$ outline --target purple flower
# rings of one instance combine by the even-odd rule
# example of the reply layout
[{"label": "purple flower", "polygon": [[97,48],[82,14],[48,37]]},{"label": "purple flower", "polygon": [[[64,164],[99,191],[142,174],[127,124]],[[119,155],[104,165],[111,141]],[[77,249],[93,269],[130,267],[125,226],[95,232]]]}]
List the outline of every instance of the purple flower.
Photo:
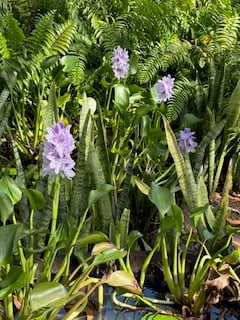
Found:
[{"label": "purple flower", "polygon": [[75,164],[70,155],[75,147],[73,138],[70,132],[71,125],[64,127],[64,123],[60,121],[49,128],[48,129],[45,138],[44,148],[43,153],[43,175],[49,175],[55,177],[58,173],[62,178],[66,177],[70,180],[75,174],[73,170],[72,170]]},{"label": "purple flower", "polygon": [[128,52],[125,48],[121,48],[119,45],[113,52],[113,56],[111,60],[112,62],[112,67],[114,74],[117,79],[121,79],[124,78],[127,73],[129,69],[129,56]]},{"label": "purple flower", "polygon": [[171,75],[167,75],[169,76],[165,76],[160,80],[158,80],[156,89],[157,91],[158,98],[159,102],[164,102],[171,98],[172,94],[173,94],[173,90],[174,82],[175,78],[172,78]]},{"label": "purple flower", "polygon": [[195,135],[194,137],[195,132],[192,132],[190,128],[185,128],[184,130],[180,130],[180,139],[178,140],[178,144],[182,152],[183,153],[187,153],[191,152],[193,153],[195,152],[195,148],[197,145],[198,144],[194,141],[195,139]]}]

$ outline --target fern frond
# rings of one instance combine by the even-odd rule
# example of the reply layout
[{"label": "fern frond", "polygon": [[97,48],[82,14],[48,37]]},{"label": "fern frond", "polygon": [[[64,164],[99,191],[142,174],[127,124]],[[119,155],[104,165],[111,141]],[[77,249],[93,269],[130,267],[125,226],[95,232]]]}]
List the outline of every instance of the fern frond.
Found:
[{"label": "fern frond", "polygon": [[182,79],[176,81],[174,85],[174,93],[173,95],[167,104],[167,111],[166,116],[169,122],[176,120],[182,111],[188,106],[189,102],[193,96],[195,88],[194,89],[194,84],[184,77],[180,78]]},{"label": "fern frond", "polygon": [[10,58],[10,51],[7,44],[7,39],[2,35],[4,34],[0,33],[0,58],[2,59],[6,59]]},{"label": "fern frond", "polygon": [[5,20],[5,25],[4,36],[6,37],[7,43],[9,50],[11,50],[13,54],[15,54],[20,51],[21,51],[23,47],[23,43],[25,39],[25,36],[22,30],[19,26],[19,22],[14,18],[12,13],[10,13],[6,15]]},{"label": "fern frond", "polygon": [[236,40],[237,41],[240,28],[240,19],[239,14],[236,14],[230,17],[222,16],[221,15],[219,26],[216,32],[216,34],[215,43],[219,46],[219,50],[224,51],[228,51],[234,48],[236,44]]},{"label": "fern frond", "polygon": [[51,50],[53,54],[59,53],[61,54],[65,54],[68,50],[71,43],[73,39],[75,30],[75,25],[71,22],[69,21],[61,25],[58,25],[55,29],[55,38],[53,43],[51,46]]},{"label": "fern frond", "polygon": [[33,31],[31,35],[27,40],[27,46],[29,47],[29,51],[33,54],[36,54],[43,50],[47,45],[50,37],[51,40],[51,38],[54,33],[53,26],[53,22],[54,12],[49,12],[43,16],[40,17],[35,29]]}]

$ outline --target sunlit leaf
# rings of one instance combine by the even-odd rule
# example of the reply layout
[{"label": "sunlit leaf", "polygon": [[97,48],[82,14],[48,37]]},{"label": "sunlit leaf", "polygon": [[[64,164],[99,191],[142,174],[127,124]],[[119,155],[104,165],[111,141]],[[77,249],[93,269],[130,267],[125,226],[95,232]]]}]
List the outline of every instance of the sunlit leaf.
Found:
[{"label": "sunlit leaf", "polygon": [[77,243],[80,246],[86,245],[92,243],[96,243],[100,242],[107,241],[109,240],[107,236],[107,235],[100,231],[94,231],[89,234],[79,239]]},{"label": "sunlit leaf", "polygon": [[95,256],[96,255],[100,253],[106,249],[111,248],[116,248],[116,247],[113,243],[107,242],[101,242],[96,244],[95,244],[92,250],[91,255]]},{"label": "sunlit leaf", "polygon": [[145,320],[181,320],[184,319],[180,317],[176,317],[171,315],[161,314],[152,313],[148,313],[146,314],[140,319]]},{"label": "sunlit leaf", "polygon": [[35,311],[48,306],[55,307],[64,305],[68,298],[68,295],[66,290],[62,284],[54,282],[47,282],[45,283],[41,283],[39,284],[35,287],[33,289],[30,293],[30,301],[31,311]]},{"label": "sunlit leaf", "polygon": [[138,284],[136,278],[135,280],[134,276],[123,270],[119,270],[114,272],[113,272],[105,276],[104,277],[103,281],[109,285],[111,286],[124,288],[127,291],[141,295],[142,293],[142,291]]},{"label": "sunlit leaf", "polygon": [[96,265],[104,263],[121,258],[123,258],[127,253],[128,252],[120,249],[114,248],[109,248],[107,249],[106,249],[97,255],[94,260],[94,265]]},{"label": "sunlit leaf", "polygon": [[118,84],[114,86],[115,95],[114,98],[114,103],[115,105],[121,113],[124,113],[129,105],[129,102],[130,92],[128,88],[122,84]]}]

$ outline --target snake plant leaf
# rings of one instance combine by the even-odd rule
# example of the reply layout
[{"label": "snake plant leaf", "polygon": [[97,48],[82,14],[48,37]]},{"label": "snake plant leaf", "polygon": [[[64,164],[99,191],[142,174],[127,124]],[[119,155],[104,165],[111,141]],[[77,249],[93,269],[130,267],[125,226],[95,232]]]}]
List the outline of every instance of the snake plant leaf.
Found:
[{"label": "snake plant leaf", "polygon": [[0,297],[3,298],[7,296],[7,295],[20,289],[24,287],[26,279],[26,275],[23,271],[21,267],[13,265],[10,269],[8,273],[4,279],[0,282]]},{"label": "snake plant leaf", "polygon": [[100,186],[100,187],[95,190],[91,190],[89,194],[88,203],[89,208],[92,205],[103,196],[110,192],[114,190],[114,187],[112,185],[108,184],[104,184]]},{"label": "snake plant leaf", "polygon": [[125,289],[126,291],[134,293],[140,295],[142,294],[142,291],[138,284],[138,283],[134,276],[127,272],[123,270],[119,270],[117,271],[116,271],[106,275],[102,278],[103,282],[111,286],[115,287],[119,287]]},{"label": "snake plant leaf", "polygon": [[22,229],[21,225],[9,224],[10,225],[5,225],[0,227],[0,266],[9,264],[12,260],[12,256],[16,248],[17,242],[19,238],[21,229]]},{"label": "snake plant leaf", "polygon": [[171,206],[173,203],[173,195],[170,190],[164,187],[159,186],[154,182],[152,182],[151,185],[148,195],[148,197],[152,203],[154,203],[158,209],[160,215],[160,219],[162,220],[171,207]]},{"label": "snake plant leaf", "polygon": [[186,180],[185,175],[185,164],[183,156],[178,146],[176,138],[171,128],[169,123],[165,117],[163,117],[163,120],[165,128],[166,137],[168,145],[169,150],[173,158],[175,165],[179,182],[180,187],[182,192],[185,199],[188,204],[190,203],[189,191],[189,187]]},{"label": "snake plant leaf", "polygon": [[56,307],[63,306],[66,302],[68,298],[68,295],[66,290],[62,284],[54,282],[47,282],[45,283],[41,283],[37,285],[33,289],[30,293],[30,303],[31,311],[35,311],[45,307]]},{"label": "snake plant leaf", "polygon": [[141,192],[145,195],[148,195],[149,191],[149,189],[150,189],[148,185],[146,184],[136,176],[132,176],[132,180],[136,185],[140,192]]}]

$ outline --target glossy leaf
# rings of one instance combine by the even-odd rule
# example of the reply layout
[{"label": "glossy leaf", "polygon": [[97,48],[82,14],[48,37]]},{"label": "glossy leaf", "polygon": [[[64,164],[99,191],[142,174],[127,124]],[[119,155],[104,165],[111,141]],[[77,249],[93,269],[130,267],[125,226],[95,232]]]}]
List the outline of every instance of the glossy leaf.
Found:
[{"label": "glossy leaf", "polygon": [[29,201],[31,209],[40,210],[42,209],[45,203],[45,199],[42,193],[39,191],[35,189],[32,189],[28,188],[30,189],[25,189],[24,191]]},{"label": "glossy leaf", "polygon": [[109,240],[107,236],[107,235],[100,231],[94,231],[89,234],[79,239],[77,243],[79,246],[83,246],[91,243],[97,243]]},{"label": "glossy leaf", "polygon": [[145,320],[181,320],[184,319],[180,317],[176,317],[171,315],[161,314],[152,313],[148,313],[146,314],[140,319]]},{"label": "glossy leaf", "polygon": [[35,287],[33,289],[30,293],[30,302],[31,310],[34,311],[38,310],[45,307],[52,307],[63,306],[67,300],[68,296],[67,292],[64,287],[60,283],[52,282],[47,282],[45,283],[41,283],[39,284]]},{"label": "glossy leaf", "polygon": [[94,265],[96,265],[104,263],[121,258],[123,258],[127,253],[128,252],[120,249],[114,248],[107,248],[96,256],[94,260]]},{"label": "glossy leaf", "polygon": [[126,291],[141,295],[142,293],[142,291],[138,284],[136,278],[135,280],[134,276],[123,270],[120,270],[113,272],[105,276],[103,280],[106,283],[111,286],[124,288]]},{"label": "glossy leaf", "polygon": [[11,200],[13,205],[20,201],[22,196],[22,192],[19,188],[15,182],[12,178],[7,176],[2,176],[4,177],[0,179],[0,192],[4,192],[8,195]]},{"label": "glossy leaf", "polygon": [[114,187],[112,185],[108,184],[103,184],[105,185],[101,185],[98,189],[94,190],[91,190],[89,194],[88,203],[89,208],[92,205],[103,196],[110,192],[114,190]]},{"label": "glossy leaf", "polygon": [[11,200],[7,194],[3,192],[0,192],[0,207],[1,221],[2,221],[4,225],[8,219],[13,212],[14,208],[14,207]]},{"label": "glossy leaf", "polygon": [[114,97],[114,101],[115,105],[121,113],[124,113],[129,105],[129,101],[130,93],[129,89],[125,86],[121,84],[118,84],[114,86],[115,95]]},{"label": "glossy leaf", "polygon": [[183,222],[184,218],[183,213],[181,209],[181,208],[174,204],[174,205],[171,206],[171,208],[173,213],[173,217],[175,225],[177,232],[182,232],[183,226]]},{"label": "glossy leaf", "polygon": [[7,275],[6,276],[0,283],[0,297],[3,298],[7,296],[7,295],[16,291],[24,287],[26,279],[26,275],[23,271],[21,267],[17,266],[11,266],[11,268]]},{"label": "glossy leaf", "polygon": [[3,226],[0,227],[0,266],[8,264],[12,261],[12,257],[13,253],[16,248],[17,242],[18,241],[21,228],[21,226],[12,224],[11,225],[7,225]]},{"label": "glossy leaf", "polygon": [[168,188],[158,186],[155,182],[152,182],[148,195],[148,197],[152,203],[154,203],[158,209],[160,214],[160,218],[163,219],[164,215],[168,212],[170,208],[173,203],[173,196],[169,189],[166,189]]},{"label": "glossy leaf", "polygon": [[100,253],[106,249],[111,248],[116,248],[116,247],[113,243],[107,242],[101,242],[96,244],[95,244],[92,250],[91,255],[95,256],[96,255]]}]

